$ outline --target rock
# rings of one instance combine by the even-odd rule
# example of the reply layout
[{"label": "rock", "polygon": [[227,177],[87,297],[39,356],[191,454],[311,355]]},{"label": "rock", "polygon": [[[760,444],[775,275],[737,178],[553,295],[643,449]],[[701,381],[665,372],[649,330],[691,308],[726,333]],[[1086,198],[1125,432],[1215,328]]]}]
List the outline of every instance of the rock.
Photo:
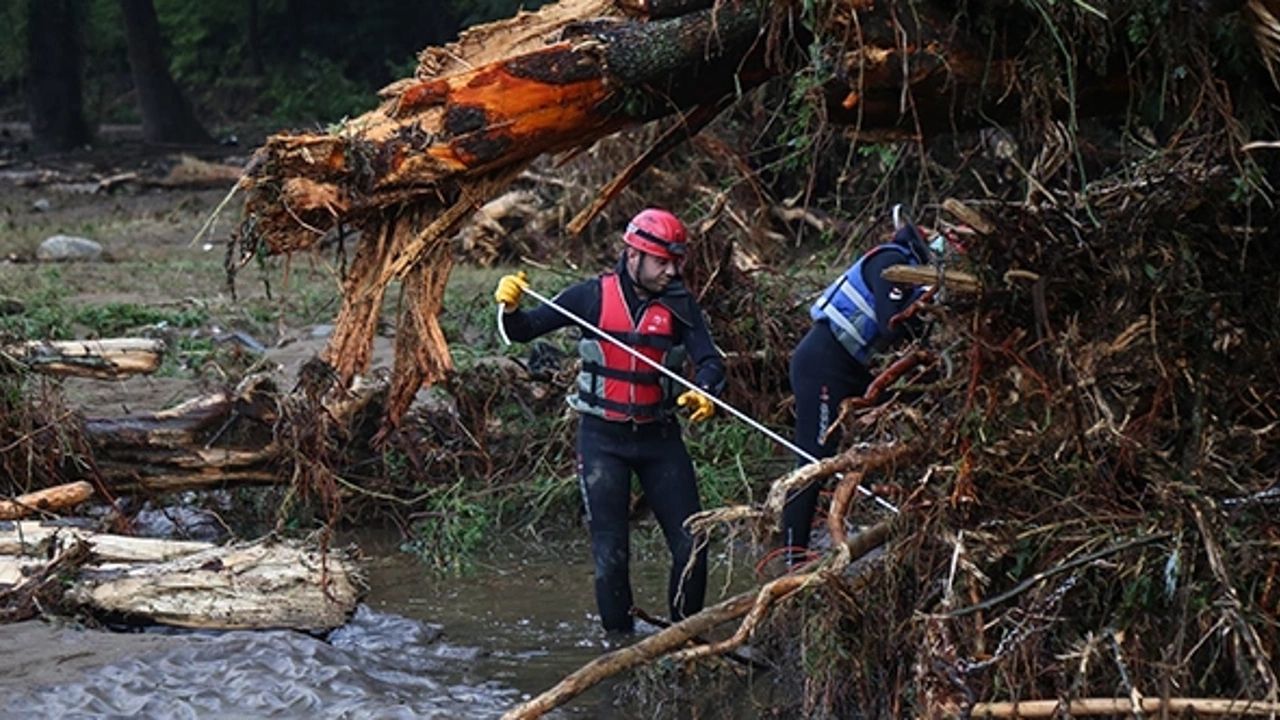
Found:
[{"label": "rock", "polygon": [[35,212],[47,212],[51,207],[51,202],[46,198],[38,198],[31,203],[31,209]]},{"label": "rock", "polygon": [[85,238],[62,235],[55,235],[46,239],[40,244],[36,254],[37,260],[44,262],[93,262],[101,259],[103,248],[99,243]]}]

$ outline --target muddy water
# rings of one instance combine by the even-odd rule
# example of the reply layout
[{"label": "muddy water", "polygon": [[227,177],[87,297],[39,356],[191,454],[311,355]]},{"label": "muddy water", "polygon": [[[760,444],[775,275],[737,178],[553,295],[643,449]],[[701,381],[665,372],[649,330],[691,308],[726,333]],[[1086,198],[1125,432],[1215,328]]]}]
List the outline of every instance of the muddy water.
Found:
[{"label": "muddy water", "polygon": [[[127,633],[59,627],[37,621],[0,627],[0,717],[296,718],[493,718],[619,643],[599,630],[591,596],[591,567],[584,541],[577,538],[546,544],[513,545],[481,560],[475,573],[443,579],[428,573],[411,557],[397,551],[393,537],[366,534],[356,540],[369,559],[370,593],[350,623],[324,639],[287,631],[196,632],[158,629]],[[632,571],[638,602],[658,615],[665,585],[665,553],[653,543],[640,543]],[[594,689],[557,713],[558,717],[641,717],[614,704],[609,686]]]}]

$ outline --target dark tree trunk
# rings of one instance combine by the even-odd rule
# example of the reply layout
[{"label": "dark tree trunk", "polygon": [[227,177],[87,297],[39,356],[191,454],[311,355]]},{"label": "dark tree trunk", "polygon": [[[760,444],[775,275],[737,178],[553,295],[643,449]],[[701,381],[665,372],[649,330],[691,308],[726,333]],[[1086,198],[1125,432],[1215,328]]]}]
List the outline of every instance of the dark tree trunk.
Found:
[{"label": "dark tree trunk", "polygon": [[265,72],[265,67],[262,56],[260,17],[260,5],[259,0],[247,0],[248,10],[247,46],[249,57],[249,72],[255,76],[262,76]]},{"label": "dark tree trunk", "polygon": [[85,144],[92,138],[83,113],[81,77],[82,57],[80,38],[80,0],[28,0],[27,56],[28,70],[28,113],[36,149],[42,151],[61,151]]},{"label": "dark tree trunk", "polygon": [[171,76],[162,47],[162,40],[153,0],[119,0],[125,26],[131,72],[137,93],[142,118],[144,138],[151,143],[208,143],[212,140],[193,112],[190,105]]}]

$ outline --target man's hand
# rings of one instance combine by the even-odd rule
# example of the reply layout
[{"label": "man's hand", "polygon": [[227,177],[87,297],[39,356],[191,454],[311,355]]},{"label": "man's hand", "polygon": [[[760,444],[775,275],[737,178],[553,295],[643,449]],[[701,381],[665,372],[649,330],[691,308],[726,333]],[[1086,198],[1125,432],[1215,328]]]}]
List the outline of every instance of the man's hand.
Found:
[{"label": "man's hand", "polygon": [[505,275],[500,280],[494,294],[496,302],[502,305],[507,312],[511,312],[517,309],[525,289],[528,285],[527,276],[523,270],[517,273]]},{"label": "man's hand", "polygon": [[701,392],[693,390],[689,390],[680,395],[677,400],[677,405],[681,407],[688,407],[692,410],[689,418],[690,422],[697,423],[705,420],[713,416],[715,407],[709,397]]}]

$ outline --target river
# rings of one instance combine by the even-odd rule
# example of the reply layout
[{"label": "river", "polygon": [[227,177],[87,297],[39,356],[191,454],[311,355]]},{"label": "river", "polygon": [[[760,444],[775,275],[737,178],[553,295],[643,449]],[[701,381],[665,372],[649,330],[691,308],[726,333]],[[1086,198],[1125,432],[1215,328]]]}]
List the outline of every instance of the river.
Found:
[{"label": "river", "polygon": [[[508,544],[479,559],[473,572],[441,578],[397,548],[397,539],[386,533],[364,533],[355,540],[367,558],[370,592],[350,622],[325,638],[289,631],[189,631],[153,627],[127,633],[36,621],[0,626],[0,713],[5,718],[494,718],[520,701],[543,691],[585,662],[619,645],[599,629],[592,596],[591,565],[585,538]],[[665,549],[633,530],[633,579],[638,603],[660,615],[666,568]],[[608,683],[583,695],[553,715],[562,718],[636,718],[653,716],[653,712],[620,708]],[[710,603],[724,586],[723,562],[722,567],[708,599]]]}]

